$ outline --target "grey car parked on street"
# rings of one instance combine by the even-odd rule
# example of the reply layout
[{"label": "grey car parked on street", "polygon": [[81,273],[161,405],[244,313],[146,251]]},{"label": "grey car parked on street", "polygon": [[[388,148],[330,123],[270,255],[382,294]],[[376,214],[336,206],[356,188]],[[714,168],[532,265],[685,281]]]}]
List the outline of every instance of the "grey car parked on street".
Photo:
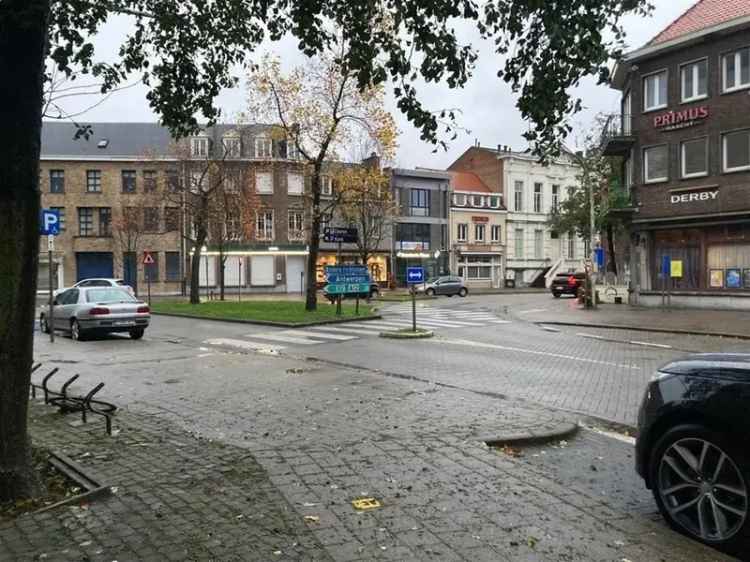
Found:
[{"label": "grey car parked on street", "polygon": [[445,295],[450,296],[457,295],[464,297],[468,295],[468,288],[465,286],[464,281],[461,277],[449,276],[445,276],[427,281],[427,283],[421,286],[417,286],[417,292],[421,292],[428,296],[439,295]]},{"label": "grey car parked on street", "polygon": [[[128,332],[133,339],[141,339],[150,321],[150,310],[147,304],[138,300],[123,288],[111,287],[74,287],[65,290],[55,296],[53,303],[54,329],[69,332],[74,340],[83,340],[89,335],[116,332]],[[47,334],[50,329],[48,308],[44,307],[40,315],[40,329]]]}]

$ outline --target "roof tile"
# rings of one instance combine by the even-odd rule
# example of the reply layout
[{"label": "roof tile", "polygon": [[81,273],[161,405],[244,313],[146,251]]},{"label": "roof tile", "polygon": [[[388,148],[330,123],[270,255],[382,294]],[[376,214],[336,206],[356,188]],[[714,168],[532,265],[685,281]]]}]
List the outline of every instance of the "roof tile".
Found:
[{"label": "roof tile", "polygon": [[700,0],[681,15],[649,42],[650,45],[662,43],[682,36],[691,33],[741,17],[750,15],[750,0]]}]

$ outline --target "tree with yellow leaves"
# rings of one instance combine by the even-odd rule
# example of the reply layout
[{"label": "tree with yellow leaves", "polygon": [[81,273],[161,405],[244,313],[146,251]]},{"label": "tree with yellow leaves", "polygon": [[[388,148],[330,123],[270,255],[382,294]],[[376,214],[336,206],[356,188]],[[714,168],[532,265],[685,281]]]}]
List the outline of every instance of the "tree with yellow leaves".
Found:
[{"label": "tree with yellow leaves", "polygon": [[[315,58],[308,58],[305,64],[284,73],[277,58],[266,56],[248,76],[248,118],[254,121],[278,124],[287,146],[287,156],[298,155],[305,165],[310,201],[310,224],[308,246],[307,272],[315,272],[319,253],[321,219],[325,211],[321,208],[322,172],[327,161],[342,160],[352,142],[365,135],[377,146],[380,154],[390,158],[395,152],[397,132],[394,119],[385,108],[385,97],[382,85],[362,88],[355,73],[346,62],[347,45],[341,40],[334,48]],[[311,311],[317,308],[317,280],[314,274],[307,274],[306,309]]]}]

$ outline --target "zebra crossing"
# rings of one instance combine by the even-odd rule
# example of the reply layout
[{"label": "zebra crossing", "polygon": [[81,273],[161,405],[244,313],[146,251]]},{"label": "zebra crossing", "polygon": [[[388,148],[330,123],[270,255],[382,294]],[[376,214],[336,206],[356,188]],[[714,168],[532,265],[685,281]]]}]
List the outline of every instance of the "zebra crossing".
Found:
[{"label": "zebra crossing", "polygon": [[[243,335],[238,338],[212,338],[205,340],[203,344],[247,351],[276,354],[290,346],[301,347],[344,342],[375,336],[384,331],[393,331],[411,327],[411,305],[397,305],[383,310],[381,319],[312,327],[277,330]],[[510,321],[500,319],[492,313],[480,310],[455,310],[421,305],[417,312],[417,323],[419,327],[437,331],[448,329],[457,329],[509,324]]]}]

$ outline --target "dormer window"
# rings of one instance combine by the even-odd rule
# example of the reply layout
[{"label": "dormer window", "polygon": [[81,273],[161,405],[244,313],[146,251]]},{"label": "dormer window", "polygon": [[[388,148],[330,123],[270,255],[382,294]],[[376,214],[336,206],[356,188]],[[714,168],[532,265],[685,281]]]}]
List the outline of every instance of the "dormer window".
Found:
[{"label": "dormer window", "polygon": [[226,156],[232,158],[239,158],[241,155],[241,140],[239,134],[232,132],[234,133],[228,133],[223,137],[222,142]]},{"label": "dormer window", "polygon": [[466,204],[466,199],[467,199],[465,194],[455,194],[454,197],[454,204],[457,206],[465,206]]},{"label": "dormer window", "polygon": [[475,196],[472,196],[472,206],[475,207],[482,207],[483,205],[482,197],[477,195],[473,195]]},{"label": "dormer window", "polygon": [[193,137],[191,144],[191,152],[192,156],[197,157],[208,157],[208,147],[209,139],[204,136]]},{"label": "dormer window", "polygon": [[500,206],[500,197],[498,196],[490,196],[489,199],[489,206],[492,208],[499,208]]},{"label": "dormer window", "polygon": [[272,140],[268,138],[264,137],[259,137],[255,139],[255,158],[272,158]]}]

